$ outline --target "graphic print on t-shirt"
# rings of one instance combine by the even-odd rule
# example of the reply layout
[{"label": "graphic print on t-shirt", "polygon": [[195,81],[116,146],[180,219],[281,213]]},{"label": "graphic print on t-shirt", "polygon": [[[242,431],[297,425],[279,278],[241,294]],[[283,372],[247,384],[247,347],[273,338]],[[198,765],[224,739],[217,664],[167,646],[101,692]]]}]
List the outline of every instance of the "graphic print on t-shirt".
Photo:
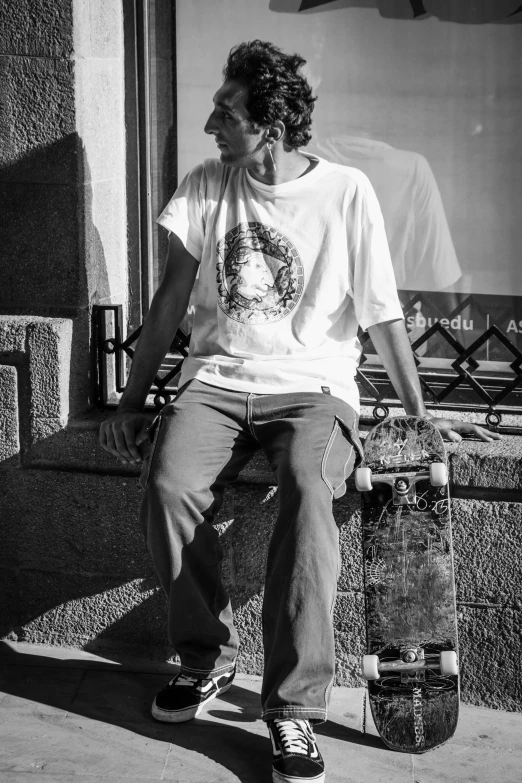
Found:
[{"label": "graphic print on t-shirt", "polygon": [[303,266],[298,252],[290,240],[278,230],[259,222],[239,223],[217,243],[217,274],[218,302],[221,309],[228,317],[243,323],[258,324],[271,323],[280,320],[290,313],[300,300],[304,285]]}]

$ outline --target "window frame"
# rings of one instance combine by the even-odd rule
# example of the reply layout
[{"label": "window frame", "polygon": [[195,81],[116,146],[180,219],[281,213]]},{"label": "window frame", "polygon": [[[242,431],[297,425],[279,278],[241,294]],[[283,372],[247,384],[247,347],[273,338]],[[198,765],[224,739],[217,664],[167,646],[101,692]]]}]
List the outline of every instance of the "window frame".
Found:
[{"label": "window frame", "polygon": [[[151,196],[153,189],[153,177],[151,161],[152,148],[151,59],[150,35],[151,31],[151,8],[155,0],[123,0],[123,10],[125,53],[125,103],[127,215],[128,310],[127,325],[128,333],[135,331],[141,324],[148,313],[154,290],[154,246],[153,235],[156,217],[153,213]],[[171,10],[172,94],[172,122],[175,130],[172,147],[173,157],[170,175],[173,191],[177,185],[177,137],[176,0],[170,0],[169,6]]]}]

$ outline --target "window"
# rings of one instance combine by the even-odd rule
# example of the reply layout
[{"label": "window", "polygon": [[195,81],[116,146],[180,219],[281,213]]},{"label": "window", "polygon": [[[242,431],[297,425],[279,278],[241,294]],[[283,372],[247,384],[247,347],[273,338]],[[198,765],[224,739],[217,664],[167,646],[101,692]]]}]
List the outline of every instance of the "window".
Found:
[{"label": "window", "polygon": [[167,247],[166,232],[158,230],[156,218],[177,186],[176,69],[175,44],[175,2],[171,0],[124,0],[124,10],[126,49],[126,117],[127,141],[129,265],[130,295],[129,330],[136,329],[148,311],[151,300],[161,278]]},{"label": "window", "polygon": [[[522,347],[522,266],[518,258],[522,240],[522,178],[522,155],[517,132],[522,112],[520,33],[518,3],[451,4],[439,1],[389,3],[385,0],[338,3],[304,0],[196,0],[178,5],[178,164],[180,177],[205,157],[216,156],[214,143],[202,130],[229,48],[242,41],[261,38],[306,57],[309,78],[319,97],[314,113],[313,139],[307,149],[329,160],[361,169],[369,176],[381,204],[407,326],[421,369],[454,374],[450,365],[494,324],[497,328],[461,366],[492,380],[500,374],[513,379],[512,365]],[[379,362],[368,343],[367,367]]]},{"label": "window", "polygon": [[[197,163],[216,154],[213,140],[202,132],[229,48],[242,41],[260,37],[306,57],[309,80],[320,97],[314,113],[313,141],[307,149],[332,161],[362,169],[370,178],[381,204],[407,327],[424,381],[432,386],[435,400],[459,407],[520,411],[522,378],[522,272],[518,248],[522,246],[521,195],[522,152],[517,133],[522,107],[519,3],[450,4],[441,0],[369,0],[337,3],[314,0],[199,0],[177,4],[172,0],[124,0],[127,47],[127,116],[129,179],[130,329],[139,327],[161,275],[168,237],[154,222],[181,178]],[[362,388],[363,397],[384,399],[387,383],[369,342],[362,370],[371,383]]]}]

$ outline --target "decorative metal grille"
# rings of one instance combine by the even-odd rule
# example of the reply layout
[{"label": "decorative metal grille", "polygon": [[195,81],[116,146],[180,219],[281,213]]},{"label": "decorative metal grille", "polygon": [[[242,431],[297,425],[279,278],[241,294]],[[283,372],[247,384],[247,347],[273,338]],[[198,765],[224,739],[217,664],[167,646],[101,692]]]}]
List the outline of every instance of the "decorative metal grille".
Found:
[{"label": "decorative metal grille", "polygon": [[[522,426],[501,426],[502,416],[507,414],[522,415],[522,353],[494,323],[466,348],[437,320],[412,343],[427,408],[453,411],[472,411],[484,413],[489,428],[508,433],[522,434]],[[96,349],[96,391],[97,403],[104,406],[117,405],[117,400],[108,398],[109,374],[115,391],[120,394],[125,388],[128,371],[141,330],[141,326],[123,341],[122,336],[123,310],[121,305],[93,307],[93,330]],[[389,407],[401,405],[384,369],[371,363],[370,358],[375,352],[368,336],[361,333],[359,337],[364,350],[356,377],[360,392],[362,406],[373,406],[373,420],[380,420],[388,415]],[[177,390],[176,382],[183,360],[188,354],[189,337],[179,330],[150,390],[155,407],[159,409],[173,399]],[[456,357],[440,369],[424,368],[418,355],[433,338],[442,340],[446,356],[450,348]],[[503,358],[507,355],[513,360],[508,363],[509,372],[493,372],[481,369],[479,361],[490,341],[494,341],[497,351],[501,349]],[[417,294],[403,304],[406,317],[415,312],[420,302],[423,308],[434,306],[421,295]],[[469,296],[447,317],[454,318],[469,305]]]}]

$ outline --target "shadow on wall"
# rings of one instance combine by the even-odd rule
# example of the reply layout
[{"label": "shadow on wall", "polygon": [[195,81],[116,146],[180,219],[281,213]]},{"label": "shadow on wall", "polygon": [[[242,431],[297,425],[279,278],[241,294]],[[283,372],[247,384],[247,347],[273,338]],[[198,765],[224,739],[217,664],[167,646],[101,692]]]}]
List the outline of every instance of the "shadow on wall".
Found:
[{"label": "shadow on wall", "polygon": [[19,315],[72,318],[73,322],[72,353],[73,358],[70,376],[70,413],[83,410],[93,403],[93,390],[91,374],[90,319],[91,305],[109,302],[111,294],[105,251],[96,223],[103,217],[95,214],[94,203],[98,204],[98,211],[103,210],[103,190],[99,192],[99,183],[92,182],[87,158],[80,137],[75,132],[54,143],[37,148],[16,161],[0,167],[0,207],[2,214],[0,230],[0,244],[4,260],[0,293],[0,313],[4,315]]},{"label": "shadow on wall", "polygon": [[[81,646],[86,650],[137,645],[163,658],[173,655],[166,638],[166,602],[156,580],[137,520],[140,490],[132,477],[87,473],[93,466],[78,465],[75,472],[36,469],[31,465],[35,449],[40,449],[38,468],[45,467],[46,447],[56,456],[66,440],[73,447],[74,433],[62,431],[44,437],[45,428],[35,437],[33,421],[35,406],[28,353],[2,353],[1,364],[14,366],[17,376],[18,398],[14,401],[21,453],[0,463],[0,563],[0,637],[46,644]],[[79,413],[93,403],[91,368],[93,363],[90,314],[92,305],[112,302],[111,278],[122,279],[122,270],[108,270],[108,257],[122,261],[112,246],[103,247],[111,237],[110,226],[116,217],[110,210],[111,191],[106,182],[93,182],[87,155],[80,136],[74,132],[54,143],[39,147],[17,160],[0,165],[0,244],[5,259],[0,296],[0,314],[14,318],[25,315],[24,328],[31,317],[66,318],[72,321],[72,356],[69,378],[69,413]],[[65,380],[66,373],[54,372],[54,385]]]},{"label": "shadow on wall", "polygon": [[[111,537],[110,522],[119,509],[106,509],[108,495],[115,506],[113,477],[30,469],[30,449],[60,443],[64,430],[45,436],[60,424],[57,419],[45,419],[46,401],[41,399],[48,388],[61,400],[59,385],[69,382],[69,414],[79,413],[92,405],[93,393],[90,306],[111,301],[107,255],[98,225],[104,226],[103,237],[110,237],[111,212],[104,200],[108,184],[93,181],[82,139],[75,132],[52,144],[35,148],[30,154],[0,166],[0,245],[4,259],[0,292],[0,314],[8,317],[8,329],[26,328],[32,317],[65,318],[72,320],[71,368],[50,367],[35,395],[33,369],[28,352],[10,352],[0,345],[1,363],[15,368],[18,392],[9,422],[18,432],[8,433],[9,446],[19,439],[21,453],[0,463],[1,566],[0,635],[23,639],[29,635],[45,643],[68,644],[67,639],[91,639],[102,627],[97,616],[109,610],[124,629],[116,637],[132,636],[132,625],[142,623],[140,614],[161,614],[157,588],[152,584],[150,562],[136,565],[143,542],[129,541],[129,520],[137,516],[135,508],[117,528],[118,536]],[[85,615],[84,598],[91,597],[94,610],[92,619]],[[154,603],[154,609],[141,608],[143,593]],[[128,560],[121,568],[118,553],[122,548]],[[35,426],[35,409],[40,406],[44,413]],[[55,628],[48,639],[49,626]],[[38,371],[45,375],[44,365]]]},{"label": "shadow on wall", "polygon": [[[169,660],[174,652],[167,639],[167,601],[154,575],[151,559],[137,518],[142,492],[137,477],[123,474],[115,462],[111,472],[96,473],[42,469],[45,465],[40,452],[38,468],[6,466],[0,472],[0,502],[2,506],[2,524],[0,528],[0,637],[8,640],[80,648],[102,655],[124,654],[152,660]],[[278,494],[263,478],[263,483],[239,484],[228,489],[214,524],[218,536],[216,555],[221,561],[223,583],[231,600],[240,641],[240,664],[243,671],[261,675],[263,666],[261,612],[268,545],[278,510]],[[358,498],[347,495],[336,503],[335,516],[342,527],[343,568],[338,586],[349,606],[341,610],[335,621],[339,660],[339,678],[354,684],[357,658],[363,635],[359,600],[362,584]],[[265,456],[259,453],[249,467],[249,471],[269,473]],[[50,445],[61,444],[67,459],[62,433],[48,439]],[[76,449],[82,448],[80,429]],[[89,432],[90,444],[94,446],[93,432]]]},{"label": "shadow on wall", "polygon": [[[0,637],[8,640],[82,648],[103,655],[105,651],[135,651],[140,657],[167,660],[175,653],[167,640],[167,601],[155,577],[144,537],[138,523],[138,511],[142,492],[135,477],[26,469],[7,469],[0,472],[2,516],[0,632]],[[257,546],[251,579],[234,578],[233,547],[239,552],[247,523],[233,520],[230,503],[226,501],[222,512],[215,522],[223,555],[223,576],[236,612],[248,611],[248,604],[261,593],[265,554],[263,546]],[[250,660],[258,656],[249,640],[246,653]],[[248,620],[249,633],[258,621],[256,617]],[[266,488],[260,487],[256,494],[266,495]],[[247,534],[257,539],[259,529]]]}]

